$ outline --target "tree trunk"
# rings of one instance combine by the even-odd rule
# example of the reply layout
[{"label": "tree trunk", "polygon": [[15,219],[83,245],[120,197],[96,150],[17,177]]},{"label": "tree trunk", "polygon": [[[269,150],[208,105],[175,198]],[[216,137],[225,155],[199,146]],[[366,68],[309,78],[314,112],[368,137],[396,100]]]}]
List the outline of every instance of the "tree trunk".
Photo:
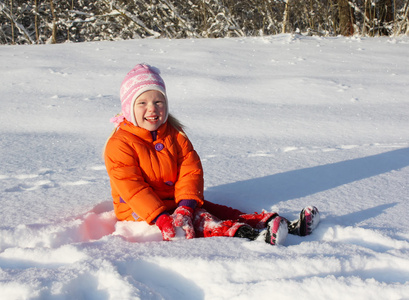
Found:
[{"label": "tree trunk", "polygon": [[285,6],[283,18],[282,31],[282,33],[286,33],[287,32],[287,28],[289,17],[289,4],[290,0],[286,0],[285,2]]},{"label": "tree trunk", "polygon": [[339,20],[339,24],[340,34],[345,36],[349,36],[353,35],[354,31],[353,22],[352,23],[353,17],[353,16],[351,12],[351,9],[349,5],[348,0],[338,0]]},{"label": "tree trunk", "polygon": [[52,16],[52,32],[51,43],[54,44],[56,43],[57,29],[56,21],[57,17],[55,13],[53,0],[50,0],[50,8]]},{"label": "tree trunk", "polygon": [[[67,41],[70,41],[70,26],[67,26]],[[74,11],[74,0],[72,0],[71,3],[71,11]]]},{"label": "tree trunk", "polygon": [[401,21],[396,26],[395,30],[394,35],[400,35],[404,28],[405,25],[406,27],[406,34],[409,34],[409,2],[406,2],[405,6],[402,11],[404,12],[404,14]]},{"label": "tree trunk", "polygon": [[38,45],[39,41],[39,37],[38,20],[38,2],[39,1],[35,0],[35,14],[34,18],[35,25],[34,23],[35,28],[36,42]]},{"label": "tree trunk", "polygon": [[13,2],[14,1],[10,0],[10,15],[11,31],[11,38],[12,44],[15,44],[14,35],[14,29],[13,12]]},{"label": "tree trunk", "polygon": [[380,24],[379,23],[380,30],[380,34],[383,35],[389,35],[389,31],[390,31],[388,28],[390,24],[393,24],[394,20],[393,9],[393,5],[392,0],[383,0],[379,2],[381,6],[379,10],[380,10],[379,14]]}]

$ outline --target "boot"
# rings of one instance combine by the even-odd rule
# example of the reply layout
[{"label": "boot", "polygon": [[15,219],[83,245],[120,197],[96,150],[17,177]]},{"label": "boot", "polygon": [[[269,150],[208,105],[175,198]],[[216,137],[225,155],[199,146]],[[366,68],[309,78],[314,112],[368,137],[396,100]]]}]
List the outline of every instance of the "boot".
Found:
[{"label": "boot", "polygon": [[305,236],[311,234],[313,230],[317,227],[320,220],[320,217],[318,209],[314,206],[307,206],[300,212],[300,216],[298,220],[293,221],[289,223],[288,228],[289,233],[292,234],[301,236]]}]

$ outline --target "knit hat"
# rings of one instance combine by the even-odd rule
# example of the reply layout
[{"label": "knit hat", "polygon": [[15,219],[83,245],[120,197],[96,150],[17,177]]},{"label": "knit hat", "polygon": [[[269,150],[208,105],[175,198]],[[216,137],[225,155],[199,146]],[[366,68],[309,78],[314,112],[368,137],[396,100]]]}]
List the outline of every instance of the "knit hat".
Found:
[{"label": "knit hat", "polygon": [[161,92],[164,95],[166,103],[166,114],[164,120],[166,122],[168,115],[168,104],[165,84],[162,78],[161,78],[159,69],[146,64],[138,64],[127,74],[121,85],[120,92],[120,97],[122,108],[122,113],[124,117],[138,127],[134,114],[134,109],[133,109],[135,101],[141,94],[147,91],[154,90]]}]

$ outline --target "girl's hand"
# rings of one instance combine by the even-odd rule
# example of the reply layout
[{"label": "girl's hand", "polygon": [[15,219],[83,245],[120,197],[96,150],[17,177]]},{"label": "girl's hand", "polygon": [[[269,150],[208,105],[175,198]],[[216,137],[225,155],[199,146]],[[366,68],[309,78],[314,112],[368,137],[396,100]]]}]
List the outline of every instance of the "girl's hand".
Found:
[{"label": "girl's hand", "polygon": [[169,241],[173,238],[175,237],[176,233],[174,224],[173,219],[170,215],[166,213],[159,216],[156,221],[156,225],[158,226],[161,231],[162,235],[164,241]]},{"label": "girl's hand", "polygon": [[174,226],[182,228],[185,233],[185,238],[188,239],[192,239],[195,237],[195,233],[193,225],[193,215],[194,211],[192,208],[185,206],[179,206],[174,212],[172,216],[174,219]]}]

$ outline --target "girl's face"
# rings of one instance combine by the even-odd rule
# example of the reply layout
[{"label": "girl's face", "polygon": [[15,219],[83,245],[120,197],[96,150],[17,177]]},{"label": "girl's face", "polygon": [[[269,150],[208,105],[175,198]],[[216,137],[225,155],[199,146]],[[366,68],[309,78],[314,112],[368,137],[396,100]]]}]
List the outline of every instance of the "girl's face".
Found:
[{"label": "girl's face", "polygon": [[150,131],[155,131],[163,124],[167,109],[166,105],[166,101],[164,95],[160,92],[155,90],[151,90],[141,94],[135,101],[134,106],[134,114],[137,125],[140,127]]}]

